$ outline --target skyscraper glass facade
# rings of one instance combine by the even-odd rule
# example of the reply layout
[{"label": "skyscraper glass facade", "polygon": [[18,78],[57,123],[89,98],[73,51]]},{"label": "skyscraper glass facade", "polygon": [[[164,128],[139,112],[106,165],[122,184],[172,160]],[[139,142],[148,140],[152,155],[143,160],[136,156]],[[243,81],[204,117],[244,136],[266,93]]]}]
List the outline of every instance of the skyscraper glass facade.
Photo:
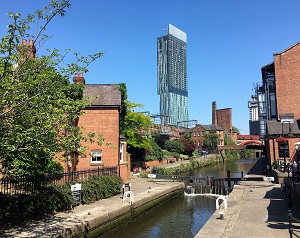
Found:
[{"label": "skyscraper glass facade", "polygon": [[168,34],[157,39],[157,61],[158,79],[157,92],[160,97],[160,107],[161,123],[163,126],[172,125],[185,126],[188,122],[188,98],[187,75],[186,43],[186,33],[169,24],[168,30]]}]

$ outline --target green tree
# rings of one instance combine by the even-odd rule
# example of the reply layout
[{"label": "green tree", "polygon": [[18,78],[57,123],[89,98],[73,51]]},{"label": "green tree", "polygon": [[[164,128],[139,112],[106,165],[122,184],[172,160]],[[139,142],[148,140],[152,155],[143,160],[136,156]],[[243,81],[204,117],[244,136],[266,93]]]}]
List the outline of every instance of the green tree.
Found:
[{"label": "green tree", "polygon": [[209,150],[216,150],[218,146],[219,138],[220,140],[220,135],[219,135],[215,132],[209,132],[211,133],[207,133],[204,135],[203,146],[203,147]]},{"label": "green tree", "polygon": [[151,149],[151,141],[149,137],[148,139],[148,131],[149,129],[152,125],[153,124],[150,117],[143,114],[144,113],[135,112],[134,109],[138,107],[142,107],[142,105],[141,104],[137,104],[129,101],[125,101],[125,102],[127,106],[127,113],[125,117],[124,128],[123,132],[125,137],[127,138],[127,141],[129,148],[131,147],[147,149]]},{"label": "green tree", "polygon": [[120,120],[120,133],[126,137],[129,149],[129,153],[131,148],[144,149],[151,149],[151,140],[148,136],[149,130],[153,125],[150,117],[139,112],[133,111],[137,108],[142,108],[143,105],[131,102],[127,100],[127,90],[125,84],[120,84],[119,90],[121,91],[121,98],[122,102]]},{"label": "green tree", "polygon": [[165,149],[170,152],[175,152],[179,154],[180,154],[184,153],[185,149],[185,146],[181,141],[177,140],[169,140],[167,141],[166,141],[165,145]]},{"label": "green tree", "polygon": [[240,133],[239,129],[233,126],[232,128],[232,132],[235,133],[240,134]]},{"label": "green tree", "polygon": [[[1,39],[0,46],[0,160],[2,165],[1,172],[5,175],[11,175],[36,174],[61,170],[56,162],[52,161],[53,157],[59,153],[67,157],[73,153],[79,153],[82,149],[81,142],[83,138],[80,130],[75,123],[88,102],[82,99],[83,86],[70,84],[69,77],[76,72],[87,72],[87,66],[104,54],[100,53],[84,57],[78,53],[74,53],[77,62],[71,63],[65,68],[59,66],[66,56],[56,49],[49,50],[49,54],[34,58],[35,50],[34,44],[38,41],[42,42],[46,40],[45,29],[55,16],[64,16],[66,9],[70,7],[69,0],[52,1],[49,5],[24,18],[18,13],[7,13],[13,22],[8,26],[8,34]],[[37,35],[30,35],[31,23],[36,27],[36,21],[40,24]],[[20,45],[21,39],[33,39],[33,45]]]},{"label": "green tree", "polygon": [[146,160],[160,160],[160,162],[163,158],[163,151],[155,141],[154,139],[151,139],[151,149],[147,150],[146,153]]}]

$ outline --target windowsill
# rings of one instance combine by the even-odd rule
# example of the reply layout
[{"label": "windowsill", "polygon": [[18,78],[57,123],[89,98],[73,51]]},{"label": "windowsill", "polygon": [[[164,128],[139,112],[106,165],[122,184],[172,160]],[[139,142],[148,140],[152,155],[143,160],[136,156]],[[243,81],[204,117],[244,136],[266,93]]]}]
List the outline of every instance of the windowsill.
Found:
[{"label": "windowsill", "polygon": [[124,161],[121,162],[120,160],[119,164],[122,165],[127,165],[129,163],[127,161],[123,162]]},{"label": "windowsill", "polygon": [[89,164],[91,165],[89,166],[103,166],[103,163],[101,162],[94,162]]}]

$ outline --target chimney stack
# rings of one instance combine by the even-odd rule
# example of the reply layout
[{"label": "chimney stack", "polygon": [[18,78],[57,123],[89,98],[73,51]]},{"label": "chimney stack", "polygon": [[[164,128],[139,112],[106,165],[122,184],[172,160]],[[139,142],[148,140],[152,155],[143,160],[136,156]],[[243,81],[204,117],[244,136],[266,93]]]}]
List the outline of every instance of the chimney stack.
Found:
[{"label": "chimney stack", "polygon": [[[30,47],[28,48],[29,50],[28,54],[29,53],[30,53],[29,56],[29,58],[35,58],[36,54],[36,49],[34,45],[34,41],[33,40],[29,40],[28,44]],[[22,43],[21,46],[27,46],[27,41],[26,39],[22,39]],[[26,58],[28,57],[27,55]]]},{"label": "chimney stack", "polygon": [[217,125],[217,121],[216,110],[216,103],[214,100],[212,103],[212,125]]},{"label": "chimney stack", "polygon": [[78,74],[77,72],[75,75],[75,77],[73,77],[73,83],[76,84],[85,84],[85,78],[84,78],[82,73]]}]

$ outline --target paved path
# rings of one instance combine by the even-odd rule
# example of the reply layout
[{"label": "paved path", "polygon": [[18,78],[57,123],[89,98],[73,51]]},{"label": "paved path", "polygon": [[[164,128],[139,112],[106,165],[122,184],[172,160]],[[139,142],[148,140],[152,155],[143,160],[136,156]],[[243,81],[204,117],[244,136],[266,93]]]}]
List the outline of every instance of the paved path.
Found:
[{"label": "paved path", "polygon": [[[74,232],[84,232],[87,224],[92,225],[95,220],[99,219],[104,222],[108,220],[116,214],[121,214],[126,208],[130,212],[129,198],[122,202],[121,194],[110,198],[101,200],[89,205],[81,205],[68,212],[62,212],[43,220],[28,222],[26,225],[12,229],[0,232],[0,237],[20,237],[24,238],[33,237],[46,237],[50,238],[55,237],[73,237]],[[142,203],[149,201],[156,197],[159,197],[173,190],[185,187],[182,182],[162,180],[155,180],[147,178],[141,178],[133,176],[131,179],[131,190],[134,194],[134,206],[138,206]]]},{"label": "paved path", "polygon": [[[239,238],[243,237],[248,238],[264,238],[268,237],[275,238],[289,238],[290,236],[288,228],[288,211],[291,210],[294,217],[300,219],[300,212],[298,207],[288,207],[288,201],[287,194],[281,187],[281,185],[265,181],[244,181],[239,185],[235,185],[234,189],[227,198],[228,204],[226,211],[222,205],[221,209],[216,211],[200,231],[195,237],[214,238],[222,237],[223,238]],[[249,177],[263,176],[261,172],[261,166],[258,162]],[[298,235],[300,235],[300,226],[296,224],[294,227]],[[225,211],[224,219],[220,219],[219,211]]]}]

